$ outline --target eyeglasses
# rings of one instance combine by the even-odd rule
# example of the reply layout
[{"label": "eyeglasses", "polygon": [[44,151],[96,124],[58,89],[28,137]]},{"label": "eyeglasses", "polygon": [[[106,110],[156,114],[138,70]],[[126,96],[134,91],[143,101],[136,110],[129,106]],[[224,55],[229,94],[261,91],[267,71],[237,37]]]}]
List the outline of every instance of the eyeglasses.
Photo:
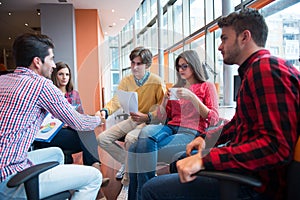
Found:
[{"label": "eyeglasses", "polygon": [[176,65],[176,69],[178,72],[180,67],[184,72],[188,67],[188,64],[186,64],[178,65],[180,64]]}]

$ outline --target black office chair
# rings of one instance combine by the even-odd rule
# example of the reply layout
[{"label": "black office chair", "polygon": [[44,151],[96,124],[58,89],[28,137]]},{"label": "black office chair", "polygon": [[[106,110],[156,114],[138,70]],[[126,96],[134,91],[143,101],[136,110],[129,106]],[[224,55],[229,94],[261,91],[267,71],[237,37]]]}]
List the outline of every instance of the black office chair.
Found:
[{"label": "black office chair", "polygon": [[[12,188],[12,187],[16,187],[24,183],[26,194],[28,200],[40,200],[39,195],[39,177],[38,179],[39,174],[58,165],[60,163],[56,162],[49,162],[45,163],[39,164],[28,168],[20,172],[19,172],[10,179],[7,184],[7,187]],[[47,197],[42,199],[43,200],[61,200],[70,199],[71,195],[71,191],[64,191]]]},{"label": "black office chair", "polygon": [[[197,173],[198,176],[203,176],[215,178],[220,180],[220,188],[221,200],[233,200],[237,199],[238,190],[240,185],[246,185],[256,187],[260,187],[262,183],[259,180],[249,176],[239,174],[217,171],[210,171],[204,170]],[[300,199],[300,192],[299,188],[300,182],[300,138],[299,136],[295,151],[294,160],[290,164],[288,168],[287,179],[287,189],[286,200],[293,200]]]}]

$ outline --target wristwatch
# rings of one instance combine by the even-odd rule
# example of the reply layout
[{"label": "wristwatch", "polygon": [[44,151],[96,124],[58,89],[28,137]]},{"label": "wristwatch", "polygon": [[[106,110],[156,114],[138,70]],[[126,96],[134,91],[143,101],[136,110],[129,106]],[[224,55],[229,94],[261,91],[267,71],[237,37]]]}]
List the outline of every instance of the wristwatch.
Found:
[{"label": "wristwatch", "polygon": [[151,123],[152,119],[152,115],[149,111],[147,114],[148,116],[148,121],[144,123],[148,124],[147,125]]}]

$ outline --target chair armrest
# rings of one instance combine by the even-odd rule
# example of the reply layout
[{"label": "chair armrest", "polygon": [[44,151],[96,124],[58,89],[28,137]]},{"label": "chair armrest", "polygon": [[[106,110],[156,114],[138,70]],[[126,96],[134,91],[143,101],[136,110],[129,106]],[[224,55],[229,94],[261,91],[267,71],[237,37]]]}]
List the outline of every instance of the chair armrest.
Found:
[{"label": "chair armrest", "polygon": [[20,172],[19,172],[10,179],[7,184],[8,187],[15,187],[37,176],[41,173],[45,171],[58,165],[60,164],[57,162],[46,162],[48,163],[44,163],[32,166]]},{"label": "chair armrest", "polygon": [[250,186],[259,187],[262,185],[261,181],[255,178],[245,175],[238,174],[236,173],[227,172],[215,171],[203,170],[196,173],[196,175],[200,176],[204,176],[209,177],[216,178],[223,181],[229,181]]}]

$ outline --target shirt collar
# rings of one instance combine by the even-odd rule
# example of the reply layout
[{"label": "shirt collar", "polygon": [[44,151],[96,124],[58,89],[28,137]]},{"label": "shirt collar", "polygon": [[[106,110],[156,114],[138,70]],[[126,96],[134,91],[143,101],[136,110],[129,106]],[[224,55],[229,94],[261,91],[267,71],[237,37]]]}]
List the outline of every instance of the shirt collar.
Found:
[{"label": "shirt collar", "polygon": [[244,76],[247,71],[251,65],[256,59],[262,55],[270,54],[270,52],[269,51],[265,49],[260,49],[262,50],[259,50],[255,52],[251,55],[242,63],[238,69],[238,73],[241,78],[242,80]]},{"label": "shirt collar", "polygon": [[143,79],[142,77],[139,81],[138,79],[134,77],[134,79],[137,85],[140,86],[144,85],[144,84],[147,80],[150,74],[151,73],[147,71],[143,77]]},{"label": "shirt collar", "polygon": [[14,73],[19,74],[26,74],[36,76],[41,76],[39,75],[32,70],[26,67],[17,67],[14,71]]}]

